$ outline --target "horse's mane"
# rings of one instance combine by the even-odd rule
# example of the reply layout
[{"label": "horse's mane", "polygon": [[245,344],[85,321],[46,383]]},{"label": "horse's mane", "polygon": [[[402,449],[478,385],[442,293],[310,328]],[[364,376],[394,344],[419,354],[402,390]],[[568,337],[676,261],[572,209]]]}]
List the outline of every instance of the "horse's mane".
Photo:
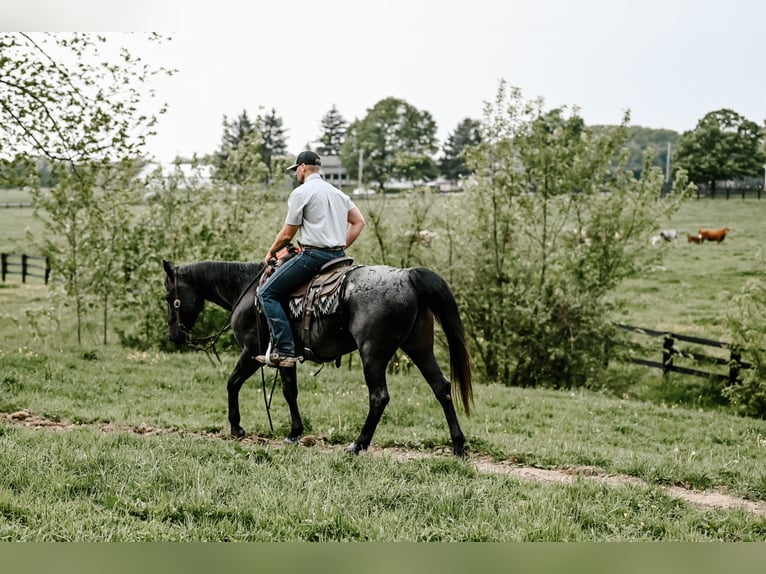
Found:
[{"label": "horse's mane", "polygon": [[179,275],[190,274],[213,283],[226,282],[234,281],[240,283],[245,283],[253,279],[261,270],[265,265],[264,263],[241,262],[231,261],[212,261],[208,260],[187,265],[179,268],[178,271]]}]

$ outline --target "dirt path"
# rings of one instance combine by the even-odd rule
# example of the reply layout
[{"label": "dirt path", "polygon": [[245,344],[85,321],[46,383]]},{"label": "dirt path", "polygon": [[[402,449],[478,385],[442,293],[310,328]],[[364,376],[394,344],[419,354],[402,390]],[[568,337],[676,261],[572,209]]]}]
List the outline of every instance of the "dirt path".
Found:
[{"label": "dirt path", "polygon": [[[548,483],[567,484],[579,478],[615,486],[630,484],[641,487],[652,488],[649,484],[636,477],[608,474],[596,467],[573,466],[559,469],[544,469],[516,464],[509,461],[496,461],[484,455],[473,455],[468,459],[480,473],[500,474],[521,479]],[[78,425],[70,422],[47,419],[26,411],[12,413],[0,413],[0,419],[11,424],[33,428],[44,428],[52,430],[65,430],[84,426],[97,428],[104,432],[128,432],[141,435],[160,434],[172,434],[182,436],[194,435],[227,440],[228,436],[221,433],[194,433],[172,428],[156,428],[148,425],[124,426],[105,424]],[[720,490],[699,491],[681,486],[661,487],[668,496],[681,499],[704,508],[729,510],[738,509],[760,516],[766,516],[766,501],[754,501],[730,495]],[[387,457],[400,462],[434,456],[431,452],[392,447],[372,447],[367,453],[372,456]],[[282,441],[254,435],[242,439],[241,444],[254,444],[278,448],[284,446]],[[301,439],[303,446],[319,448],[338,448],[328,446],[325,438],[320,436],[306,436]]]}]

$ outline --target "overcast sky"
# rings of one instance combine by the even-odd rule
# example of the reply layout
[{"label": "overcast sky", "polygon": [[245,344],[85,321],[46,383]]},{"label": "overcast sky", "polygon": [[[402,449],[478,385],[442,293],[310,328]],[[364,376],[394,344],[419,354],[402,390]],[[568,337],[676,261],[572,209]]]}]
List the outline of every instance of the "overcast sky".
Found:
[{"label": "overcast sky", "polygon": [[243,1],[139,0],[112,2],[104,0],[2,0],[0,23],[3,30],[161,31],[174,38],[166,46],[140,52],[150,63],[179,69],[179,74],[158,84],[159,98],[170,105],[149,151],[164,162],[178,155],[207,154],[220,146],[223,115],[233,118],[246,109],[250,117],[274,107],[287,130],[289,152],[295,154],[320,135],[320,119],[334,104],[348,121],[363,117],[376,102],[392,95],[434,115],[441,141],[466,117],[481,119],[484,102],[494,100],[501,79],[521,89],[526,98],[544,97],[546,107],[577,106],[587,123],[620,123],[624,109],[631,110],[631,124],[680,131],[690,130],[709,111],[727,107],[760,124],[766,119],[766,73],[763,56],[766,52],[766,2],[759,0],[422,0],[297,0]]}]

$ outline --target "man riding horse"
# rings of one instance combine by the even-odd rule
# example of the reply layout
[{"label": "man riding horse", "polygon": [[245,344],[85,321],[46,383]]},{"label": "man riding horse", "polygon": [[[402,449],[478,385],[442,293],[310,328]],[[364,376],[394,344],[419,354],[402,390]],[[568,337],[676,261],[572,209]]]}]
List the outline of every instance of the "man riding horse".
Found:
[{"label": "man riding horse", "polygon": [[273,345],[270,352],[256,357],[258,361],[272,367],[291,367],[301,358],[297,356],[290,324],[283,305],[292,291],[309,281],[321,266],[331,260],[345,255],[345,249],[357,239],[366,223],[361,211],[346,194],[323,179],[319,173],[321,161],[318,155],[311,151],[302,151],[288,170],[295,172],[299,185],[289,196],[287,213],[283,227],[277,234],[264,259],[267,265],[273,263],[277,253],[291,242],[300,229],[301,235],[299,253],[279,266],[259,291],[258,297],[269,328]]}]

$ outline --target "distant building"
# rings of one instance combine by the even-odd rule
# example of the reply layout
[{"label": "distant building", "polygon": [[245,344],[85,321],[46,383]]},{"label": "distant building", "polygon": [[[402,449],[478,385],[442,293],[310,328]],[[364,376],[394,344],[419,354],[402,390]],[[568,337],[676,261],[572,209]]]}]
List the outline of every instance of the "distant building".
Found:
[{"label": "distant building", "polygon": [[338,156],[321,156],[321,168],[320,172],[325,180],[339,188],[349,186],[353,186],[357,183],[350,179]]}]

